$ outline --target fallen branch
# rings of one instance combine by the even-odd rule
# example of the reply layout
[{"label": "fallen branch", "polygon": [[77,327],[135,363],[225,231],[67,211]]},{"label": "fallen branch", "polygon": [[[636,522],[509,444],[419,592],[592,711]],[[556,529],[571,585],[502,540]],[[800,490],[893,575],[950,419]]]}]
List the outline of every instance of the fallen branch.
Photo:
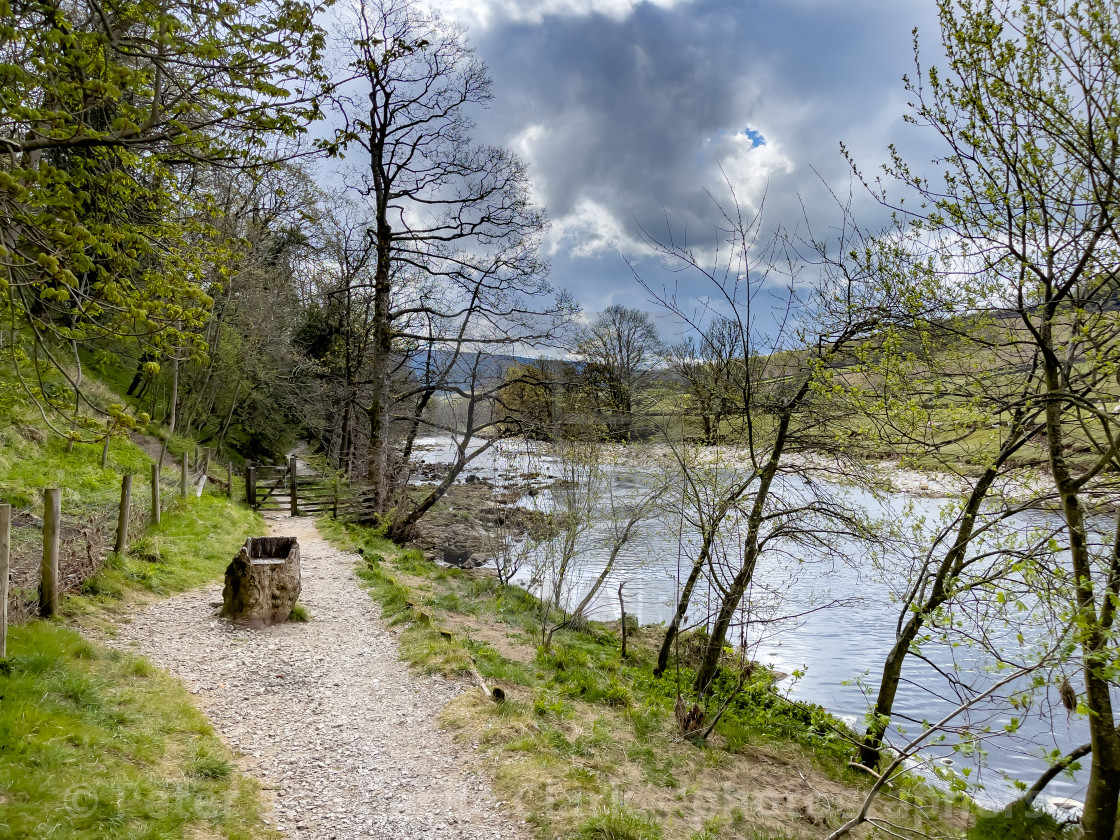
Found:
[{"label": "fallen branch", "polygon": [[496,686],[491,689],[486,683],[482,676],[474,666],[470,670],[482,691],[488,698],[499,704],[504,702],[505,698],[505,694],[503,690]]}]

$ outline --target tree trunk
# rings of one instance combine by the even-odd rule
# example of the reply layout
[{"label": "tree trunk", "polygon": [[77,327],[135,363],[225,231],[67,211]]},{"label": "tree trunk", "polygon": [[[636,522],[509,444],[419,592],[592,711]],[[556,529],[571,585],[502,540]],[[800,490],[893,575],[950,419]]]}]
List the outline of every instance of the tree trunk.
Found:
[{"label": "tree trunk", "polygon": [[885,662],[872,718],[859,749],[860,764],[873,769],[880,760],[882,738],[889,724],[905,658],[929,616],[945,603],[955,588],[953,584],[960,574],[967,555],[967,550],[975,534],[976,518],[1000,470],[1010,456],[1019,450],[1028,439],[1020,422],[1012,428],[995,461],[977,482],[969,496],[953,544],[938,566],[928,598],[921,604],[908,603],[913,610],[899,633]]},{"label": "tree trunk", "polygon": [[387,220],[379,213],[377,236],[377,262],[375,278],[374,311],[374,339],[371,350],[370,379],[373,384],[370,406],[367,411],[370,425],[370,440],[367,467],[367,478],[373,491],[374,511],[381,515],[386,512],[391,494],[389,469],[391,412],[389,389],[389,364],[392,347],[392,331],[390,305],[390,271],[392,232]]},{"label": "tree trunk", "polygon": [[[735,577],[729,590],[722,599],[715,623],[704,649],[700,668],[696,676],[695,689],[700,694],[705,693],[716,673],[733,616],[752,580],[759,554],[759,538],[766,501],[785,449],[791,416],[788,409],[780,419],[775,439],[768,462],[760,474],[758,487],[748,520],[743,563]],[[799,401],[807,389],[807,384],[795,399]]]},{"label": "tree trunk", "polygon": [[658,678],[666,669],[673,644],[689,607],[693,591],[708,560],[714,529],[711,529],[704,537],[700,552],[695,560],[680,597],[675,614],[668,627],[659,652],[657,664],[653,675]]},{"label": "tree trunk", "polygon": [[220,450],[227,434],[236,408],[242,385],[239,381],[235,388],[229,409],[221,425],[220,429],[216,442],[216,449]]},{"label": "tree trunk", "polygon": [[[1098,618],[1084,510],[1080,503],[1077,483],[1071,473],[1063,452],[1064,434],[1059,363],[1051,352],[1046,358],[1046,384],[1048,393],[1045,414],[1051,472],[1060,497],[1069,540],[1069,550],[1076,591],[1076,605],[1079,615],[1077,636],[1082,652],[1086,704],[1088,708],[1092,758],[1082,821],[1084,840],[1113,840],[1116,829],[1117,804],[1120,799],[1120,733],[1116,731],[1108,678],[1110,670],[1109,635]],[[1049,318],[1042,333],[1047,346],[1052,348]],[[1105,592],[1103,612],[1110,612],[1109,598],[1115,593]]]},{"label": "tree trunk", "polygon": [[416,403],[412,415],[408,420],[408,425],[401,459],[406,462],[410,459],[420,424],[423,412],[436,389],[427,389]]},{"label": "tree trunk", "polygon": [[174,434],[176,429],[177,409],[179,390],[179,362],[177,358],[173,365],[172,389],[169,401],[168,410],[168,434]]},{"label": "tree trunk", "polygon": [[268,625],[287,621],[301,591],[300,551],[297,540],[291,537],[259,537],[248,539],[226,570],[221,614],[238,624],[258,629]]},{"label": "tree trunk", "polygon": [[142,396],[142,394],[136,394],[137,389],[143,380],[144,376],[144,365],[152,359],[149,353],[143,353],[138,361],[136,371],[129,387],[126,392],[126,396]]},{"label": "tree trunk", "polygon": [[[387,534],[393,541],[402,542],[408,540],[415,525],[447,492],[457,478],[470,462],[496,444],[502,438],[496,437],[490,439],[481,447],[473,453],[469,460],[461,455],[453,462],[447,474],[438,486],[430,492],[426,498],[404,517],[391,523]],[[466,441],[459,449],[465,449]]]}]

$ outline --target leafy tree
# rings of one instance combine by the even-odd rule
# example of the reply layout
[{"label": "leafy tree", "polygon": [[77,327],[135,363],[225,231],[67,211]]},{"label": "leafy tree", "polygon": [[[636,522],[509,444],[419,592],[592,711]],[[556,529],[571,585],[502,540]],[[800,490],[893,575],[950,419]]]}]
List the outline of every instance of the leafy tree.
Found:
[{"label": "leafy tree", "polygon": [[[250,166],[272,158],[271,137],[297,135],[319,111],[315,99],[323,80],[319,65],[323,35],[313,21],[317,6],[292,0],[251,0],[235,7],[219,0],[153,3],[146,0],[47,2],[0,5],[0,242],[0,304],[17,370],[49,363],[68,377],[79,401],[81,378],[77,347],[96,338],[122,338],[141,343],[152,371],[164,355],[203,349],[198,335],[211,303],[202,277],[220,274],[227,253],[211,225],[212,207],[193,179],[199,165]],[[26,390],[41,401],[48,395],[26,380]],[[60,346],[72,350],[73,360],[57,358]]]},{"label": "leafy tree", "polygon": [[555,359],[541,359],[531,364],[516,364],[509,367],[505,375],[506,385],[499,396],[500,410],[506,421],[504,431],[519,434],[529,439],[554,440],[564,437],[566,425],[573,421],[580,422],[568,394],[577,386],[579,376],[575,365],[569,362]]},{"label": "leafy tree", "polygon": [[180,404],[176,413],[183,434],[195,433],[202,442],[215,441],[219,446],[233,435],[243,450],[250,450],[259,457],[284,448],[294,436],[297,424],[313,431],[317,426],[316,406],[309,376],[313,366],[292,338],[304,302],[299,285],[302,268],[314,250],[303,229],[321,199],[302,170],[290,163],[259,173],[208,173],[202,178],[218,212],[213,224],[226,245],[225,273],[208,276],[208,291],[214,302],[202,335],[207,351],[180,362]]},{"label": "leafy tree", "polygon": [[1101,400],[1112,400],[1120,348],[1120,328],[1114,310],[1120,249],[1117,228],[1120,188],[1120,7],[1109,0],[1041,0],[1034,2],[940,0],[939,15],[946,61],[907,83],[913,99],[910,119],[938,134],[943,144],[943,179],[933,181],[918,173],[896,152],[888,172],[921,197],[917,228],[932,233],[946,254],[945,295],[963,313],[983,310],[1007,327],[1009,345],[1037,353],[1038,366],[1020,371],[1022,380],[1034,376],[1035,388],[1022,399],[1040,416],[1050,477],[1063,519],[1069,568],[1053,571],[1055,585],[1062,581],[1080,655],[1091,738],[1092,758],[1083,822],[1085,837],[1100,840],[1115,837],[1120,786],[1120,743],[1110,691],[1117,662],[1113,627],[1120,590],[1120,543],[1095,535],[1088,517],[1087,493],[1091,483],[1117,469],[1120,423]]}]

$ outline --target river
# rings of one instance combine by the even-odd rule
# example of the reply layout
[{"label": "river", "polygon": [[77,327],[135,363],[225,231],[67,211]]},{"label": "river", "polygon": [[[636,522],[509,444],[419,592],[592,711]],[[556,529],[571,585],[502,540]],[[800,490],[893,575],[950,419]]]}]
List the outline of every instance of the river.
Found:
[{"label": "river", "polygon": [[[876,688],[883,662],[893,642],[898,615],[890,575],[871,565],[861,561],[853,548],[849,562],[798,557],[795,552],[775,552],[759,565],[755,598],[766,602],[781,594],[780,614],[800,617],[764,626],[766,631],[733,640],[747,643],[752,658],[785,674],[800,673],[779,685],[792,699],[819,703],[858,729],[869,706],[865,688]],[[968,722],[975,728],[987,727],[999,737],[984,738],[983,751],[971,756],[952,749],[951,742],[930,747],[922,753],[930,767],[961,773],[968,769],[971,794],[984,804],[998,807],[1016,796],[1015,781],[1031,784],[1046,768],[1043,751],[1068,750],[1089,740],[1086,718],[1067,714],[1053,690],[1035,699],[1026,711],[1000,703],[972,711]],[[679,522],[656,518],[642,522],[620,554],[614,572],[593,606],[592,618],[607,620],[619,618],[618,585],[624,582],[625,610],[646,625],[670,620],[676,605],[677,581],[687,576],[693,540],[678,538]],[[920,731],[920,721],[940,719],[957,704],[939,668],[977,685],[989,677],[991,658],[973,647],[930,643],[922,647],[928,662],[909,657],[895,704],[896,718],[911,736]],[[542,482],[561,475],[557,462],[533,453],[523,442],[472,464],[468,472],[501,484],[529,472],[542,474]],[[898,494],[881,499],[857,488],[844,488],[845,496],[875,516],[922,518],[935,522],[948,500]],[[601,522],[584,539],[585,548],[576,567],[573,594],[580,596],[603,569],[607,526]],[[1047,797],[1083,801],[1087,769],[1072,778],[1064,774],[1050,783]],[[434,464],[449,461],[450,441],[430,437],[419,442],[421,457]],[[616,499],[637,493],[640,477],[629,474],[625,466],[614,466]],[[1051,515],[1033,512],[1022,514],[1016,524],[1043,527],[1056,523]],[[524,498],[523,505],[546,509],[552,504],[548,490]],[[708,589],[694,595],[694,616],[707,614]],[[1002,733],[1014,716],[1020,722],[1014,737]],[[531,572],[525,567],[517,580],[528,585]],[[1080,679],[1071,673],[1071,682],[1080,693]],[[893,740],[907,739],[894,731]]]}]

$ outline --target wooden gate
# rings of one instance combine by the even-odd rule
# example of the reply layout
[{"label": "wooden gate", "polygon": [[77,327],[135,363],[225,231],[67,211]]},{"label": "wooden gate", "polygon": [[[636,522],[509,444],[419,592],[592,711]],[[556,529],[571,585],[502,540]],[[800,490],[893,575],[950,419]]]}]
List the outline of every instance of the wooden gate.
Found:
[{"label": "wooden gate", "polygon": [[246,468],[246,500],[254,510],[280,512],[286,512],[293,516],[329,513],[336,519],[367,524],[376,520],[373,491],[367,487],[356,485],[336,474],[324,476],[305,465],[301,467],[293,455],[285,464],[249,464]]},{"label": "wooden gate", "polygon": [[261,464],[248,466],[246,471],[247,501],[254,510],[281,512],[286,512],[293,516],[302,515],[311,515],[330,512],[337,516],[340,489],[337,477],[325,477],[305,467],[301,470],[296,458],[292,455],[286,464],[273,465]]}]

